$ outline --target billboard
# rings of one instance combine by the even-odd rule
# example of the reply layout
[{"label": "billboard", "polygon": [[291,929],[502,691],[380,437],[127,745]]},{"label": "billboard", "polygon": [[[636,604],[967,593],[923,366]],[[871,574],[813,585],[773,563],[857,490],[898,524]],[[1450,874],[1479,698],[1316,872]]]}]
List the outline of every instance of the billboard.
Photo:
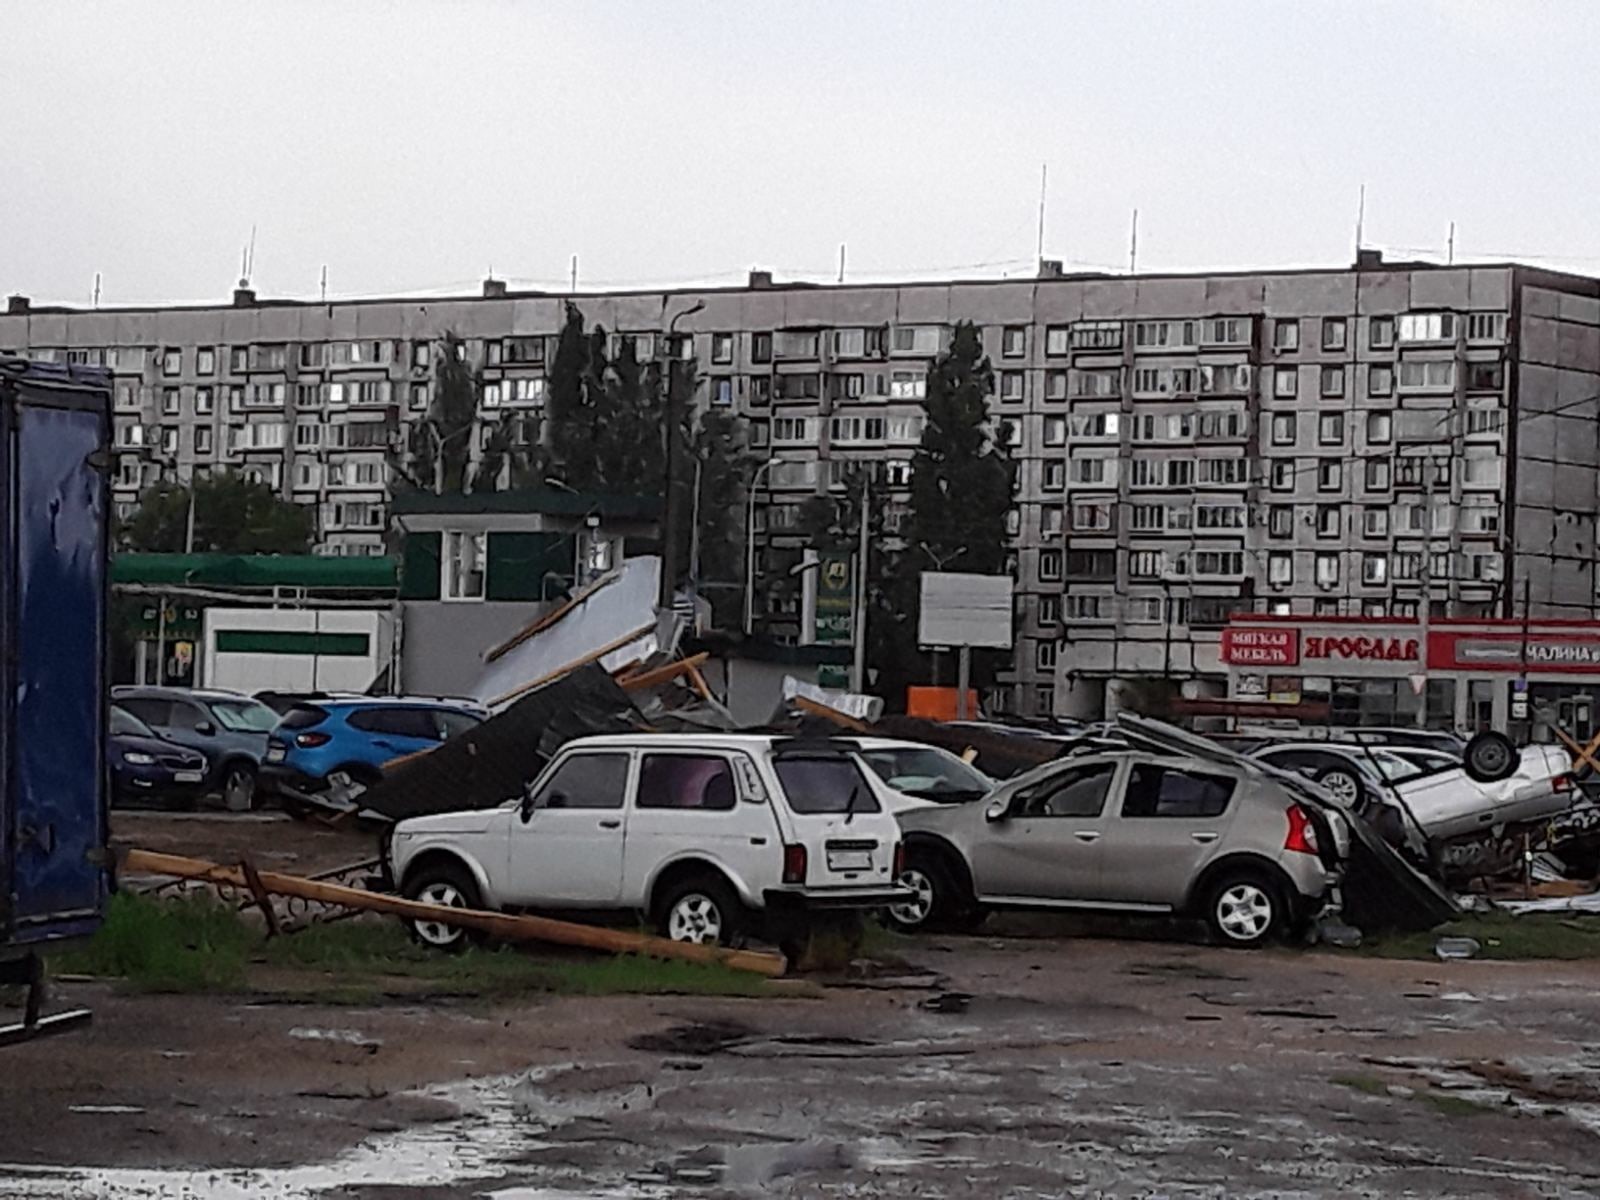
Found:
[{"label": "billboard", "polygon": [[1013,584],[1009,576],[946,572],[924,572],[921,576],[918,634],[919,643],[925,646],[1010,648],[1013,643]]}]

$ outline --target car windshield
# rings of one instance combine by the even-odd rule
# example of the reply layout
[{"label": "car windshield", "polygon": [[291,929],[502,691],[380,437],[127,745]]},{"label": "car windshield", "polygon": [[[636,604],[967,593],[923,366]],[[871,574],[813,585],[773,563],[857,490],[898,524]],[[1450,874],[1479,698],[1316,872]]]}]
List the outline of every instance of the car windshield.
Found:
[{"label": "car windshield", "polygon": [[143,722],[123,708],[113,706],[110,710],[109,730],[112,735],[133,736],[155,739],[157,735]]},{"label": "car windshield", "polygon": [[276,726],[279,719],[277,713],[269,707],[256,701],[211,701],[209,706],[218,723],[223,729],[234,732],[271,732]]},{"label": "car windshield", "polygon": [[860,756],[879,778],[895,790],[921,798],[958,800],[977,798],[993,788],[994,782],[955,755],[933,747],[863,748]]},{"label": "car windshield", "polygon": [[1417,765],[1398,755],[1384,749],[1368,747],[1361,756],[1369,762],[1375,762],[1386,780],[1391,781],[1400,781],[1422,773]]}]

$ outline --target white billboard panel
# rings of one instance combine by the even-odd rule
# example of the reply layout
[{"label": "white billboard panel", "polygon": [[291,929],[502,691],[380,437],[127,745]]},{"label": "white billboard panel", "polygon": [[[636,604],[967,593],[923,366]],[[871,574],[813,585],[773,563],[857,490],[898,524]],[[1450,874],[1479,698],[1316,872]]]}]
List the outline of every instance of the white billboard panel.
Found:
[{"label": "white billboard panel", "polygon": [[924,572],[921,577],[918,641],[925,646],[957,647],[962,646],[1008,648],[1012,647],[1013,583],[1009,577],[949,572]]}]

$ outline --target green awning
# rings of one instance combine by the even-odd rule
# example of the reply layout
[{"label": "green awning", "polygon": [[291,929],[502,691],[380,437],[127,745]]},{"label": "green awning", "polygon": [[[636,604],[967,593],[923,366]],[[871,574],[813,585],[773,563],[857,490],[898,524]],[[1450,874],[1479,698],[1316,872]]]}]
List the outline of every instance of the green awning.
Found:
[{"label": "green awning", "polygon": [[275,587],[360,591],[394,591],[398,588],[396,561],[387,557],[328,557],[309,555],[261,555],[124,553],[113,556],[111,577],[114,584],[181,585],[200,587],[267,589]]}]

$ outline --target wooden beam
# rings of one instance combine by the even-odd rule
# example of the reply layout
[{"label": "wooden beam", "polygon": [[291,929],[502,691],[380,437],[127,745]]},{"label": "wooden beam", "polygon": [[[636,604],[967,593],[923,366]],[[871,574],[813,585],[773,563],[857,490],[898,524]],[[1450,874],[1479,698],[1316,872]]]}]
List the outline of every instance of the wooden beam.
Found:
[{"label": "wooden beam", "polygon": [[618,682],[624,689],[630,691],[653,687],[677,677],[694,671],[709,658],[709,652],[702,652],[693,656],[647,671],[628,677]]},{"label": "wooden beam", "polygon": [[692,685],[704,700],[713,702],[715,698],[708,682],[696,665],[690,668],[689,674]]},{"label": "wooden beam", "polygon": [[[482,932],[506,941],[534,941],[576,946],[601,951],[721,965],[770,977],[782,975],[787,965],[783,955],[754,951],[732,950],[675,941],[655,936],[546,918],[448,907],[275,872],[257,872],[257,879],[265,892],[418,920],[431,921]],[[127,851],[122,869],[192,880],[250,890],[250,883],[239,869],[186,857],[135,849]]]},{"label": "wooden beam", "polygon": [[850,730],[864,734],[872,733],[871,727],[857,719],[839,711],[801,695],[796,695],[793,699],[794,705],[803,712],[822,717]]},{"label": "wooden beam", "polygon": [[657,624],[653,621],[581,657],[489,701],[485,707],[494,708],[514,700],[583,666],[595,661],[653,632]]}]

